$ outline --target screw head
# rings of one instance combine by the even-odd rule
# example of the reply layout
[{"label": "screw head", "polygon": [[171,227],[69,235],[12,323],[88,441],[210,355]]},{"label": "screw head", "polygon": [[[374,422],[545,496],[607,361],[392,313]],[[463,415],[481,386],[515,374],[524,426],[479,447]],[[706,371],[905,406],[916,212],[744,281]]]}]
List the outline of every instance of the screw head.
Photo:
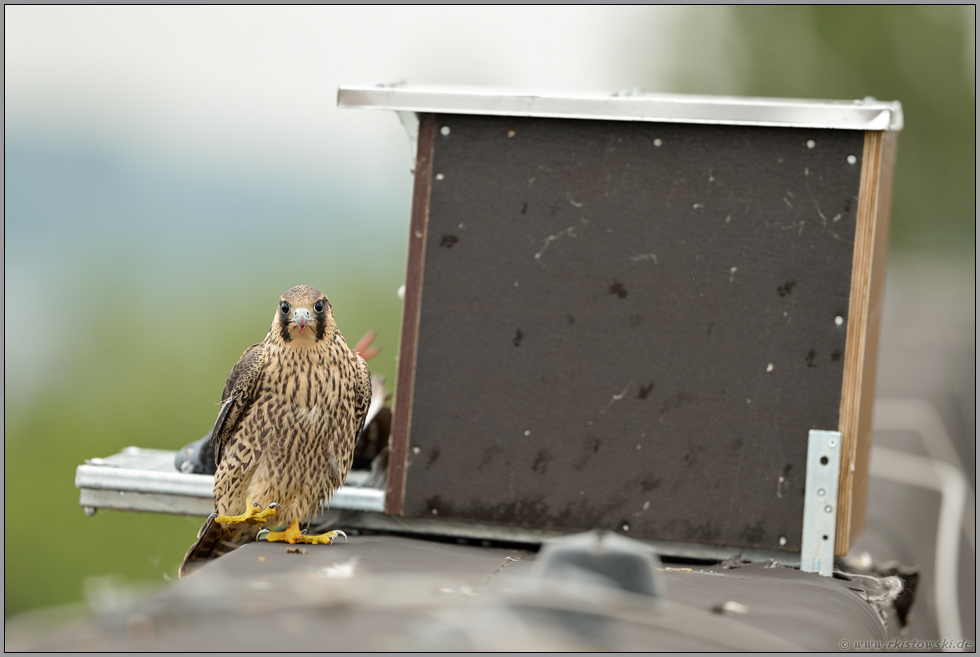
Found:
[{"label": "screw head", "polygon": [[830,513],[833,511],[833,507],[829,505],[825,505],[824,509],[826,513]]}]

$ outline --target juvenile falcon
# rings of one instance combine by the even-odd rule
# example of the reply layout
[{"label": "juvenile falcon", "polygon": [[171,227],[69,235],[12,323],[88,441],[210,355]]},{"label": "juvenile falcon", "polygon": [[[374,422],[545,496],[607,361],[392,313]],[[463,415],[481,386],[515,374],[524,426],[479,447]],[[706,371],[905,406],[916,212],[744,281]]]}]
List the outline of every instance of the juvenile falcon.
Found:
[{"label": "juvenile falcon", "polygon": [[344,482],[352,462],[355,441],[363,426],[371,398],[371,379],[365,359],[349,349],[335,321],[327,296],[311,286],[297,286],[285,292],[280,298],[270,331],[263,342],[248,348],[228,375],[218,416],[211,434],[216,466],[214,493],[216,513],[207,519],[179,569],[181,578],[202,564],[256,538],[260,525],[268,521],[289,526],[283,531],[267,533],[266,540],[330,544],[339,532],[329,532],[320,536],[306,536],[298,527]]}]

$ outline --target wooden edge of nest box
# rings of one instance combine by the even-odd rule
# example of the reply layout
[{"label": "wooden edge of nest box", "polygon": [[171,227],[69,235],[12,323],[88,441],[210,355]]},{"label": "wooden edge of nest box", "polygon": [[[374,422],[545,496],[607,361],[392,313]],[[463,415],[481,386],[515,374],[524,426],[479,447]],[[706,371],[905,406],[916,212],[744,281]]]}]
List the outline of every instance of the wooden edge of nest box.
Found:
[{"label": "wooden edge of nest box", "polygon": [[897,132],[867,131],[865,135],[854,247],[839,425],[842,436],[842,453],[839,486],[835,555],[847,555],[852,541],[863,530],[867,497],[869,460],[878,345],[884,286],[894,161],[897,147]]},{"label": "wooden edge of nest box", "polygon": [[410,437],[411,417],[421,304],[422,285],[435,138],[435,115],[426,113],[418,115],[420,120],[414,178],[414,186],[411,212],[409,248],[405,286],[403,320],[399,351],[391,434],[389,441],[389,462],[386,498],[386,514],[402,515]]}]

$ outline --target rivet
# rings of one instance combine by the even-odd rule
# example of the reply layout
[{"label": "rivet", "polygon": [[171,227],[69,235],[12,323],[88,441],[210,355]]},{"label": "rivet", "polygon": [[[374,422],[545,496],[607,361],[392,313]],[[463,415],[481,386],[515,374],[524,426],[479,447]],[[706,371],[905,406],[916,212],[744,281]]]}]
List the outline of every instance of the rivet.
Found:
[{"label": "rivet", "polygon": [[451,131],[449,126],[443,126],[440,131],[443,136],[447,136],[449,135]]},{"label": "rivet", "polygon": [[441,173],[437,173],[436,178],[436,180],[440,181],[444,180],[445,176]]},{"label": "rivet", "polygon": [[781,546],[785,546],[787,543],[787,538],[784,536],[780,536],[778,540]]},{"label": "rivet", "polygon": [[817,491],[818,496],[824,496],[826,492],[825,489],[821,488]]},{"label": "rivet", "polygon": [[807,140],[806,144],[809,150],[815,148],[816,144],[814,140]]},{"label": "rivet", "polygon": [[836,315],[834,321],[837,326],[841,326],[843,324],[844,320],[842,316],[838,315]]},{"label": "rivet", "polygon": [[656,137],[653,141],[654,146],[656,147],[660,147],[663,143],[662,139]]},{"label": "rivet", "polygon": [[856,156],[852,155],[847,156],[847,162],[852,165],[856,164],[857,160]]},{"label": "rivet", "polygon": [[832,513],[833,509],[833,507],[829,505],[826,505],[824,509],[826,513]]},{"label": "rivet", "polygon": [[622,528],[624,532],[628,532],[629,530],[629,526],[628,524],[624,524],[622,527]]},{"label": "rivet", "polygon": [[414,446],[412,449],[413,454],[418,454],[421,452],[421,448],[418,446]]},{"label": "rivet", "polygon": [[837,444],[838,444],[836,439],[830,439],[828,442],[828,446],[831,448],[836,448]]}]

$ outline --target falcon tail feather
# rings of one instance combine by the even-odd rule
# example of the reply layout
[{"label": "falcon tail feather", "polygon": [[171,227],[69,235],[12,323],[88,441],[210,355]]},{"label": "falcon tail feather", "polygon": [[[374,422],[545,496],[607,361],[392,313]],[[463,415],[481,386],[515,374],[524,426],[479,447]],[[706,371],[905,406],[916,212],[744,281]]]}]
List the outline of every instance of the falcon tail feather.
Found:
[{"label": "falcon tail feather", "polygon": [[198,539],[186,554],[178,572],[180,578],[184,578],[208,562],[222,556],[255,539],[258,532],[258,527],[249,525],[226,525],[215,522],[216,514],[212,514],[205,522],[198,533]]}]

